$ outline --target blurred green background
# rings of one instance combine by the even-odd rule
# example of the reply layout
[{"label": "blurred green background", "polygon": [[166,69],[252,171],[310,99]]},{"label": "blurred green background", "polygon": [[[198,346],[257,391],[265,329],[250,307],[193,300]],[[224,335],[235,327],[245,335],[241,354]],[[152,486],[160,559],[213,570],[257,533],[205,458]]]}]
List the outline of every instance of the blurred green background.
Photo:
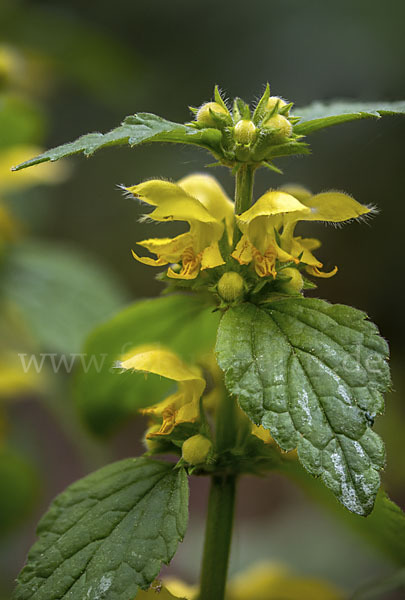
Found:
[{"label": "blurred green background", "polygon": [[[0,0],[0,42],[16,50],[26,64],[16,85],[22,95],[30,98],[38,113],[35,137],[46,147],[57,145],[89,131],[105,131],[117,125],[124,116],[139,111],[152,112],[179,123],[190,119],[188,107],[210,100],[215,83],[230,97],[240,96],[249,103],[257,100],[269,80],[272,92],[301,107],[315,99],[392,100],[405,98],[404,57],[405,4],[398,0],[325,2],[290,0],[235,2],[198,2],[150,0],[104,2]],[[279,160],[285,176],[260,172],[257,178],[257,195],[286,182],[299,182],[315,192],[333,188],[351,193],[359,202],[376,205],[380,212],[367,224],[356,223],[339,229],[307,224],[305,231],[325,241],[320,254],[327,267],[339,266],[337,277],[320,282],[316,294],[333,302],[346,302],[366,311],[390,342],[395,392],[388,397],[386,416],[376,423],[387,444],[388,464],[383,480],[389,493],[403,507],[405,502],[404,452],[402,438],[405,416],[402,391],[405,386],[402,247],[404,211],[404,120],[388,117],[381,120],[349,123],[315,134],[311,139],[313,156]],[[136,241],[151,236],[154,226],[138,223],[139,206],[124,197],[116,184],[131,185],[150,177],[179,178],[191,172],[201,171],[212,158],[195,148],[152,145],[135,149],[119,148],[104,150],[90,159],[70,158],[70,174],[59,184],[8,197],[8,205],[36,237],[70,246],[98,259],[132,299],[158,294],[161,288],[150,268],[134,262],[129,251]],[[324,575],[349,590],[371,577],[390,573],[390,565],[340,528],[285,481],[274,477],[271,481],[243,482],[233,564],[235,569],[264,554],[307,573]],[[4,598],[34,536],[35,520],[53,496],[71,481],[108,460],[139,453],[139,423],[132,424],[107,444],[92,442],[77,424],[62,428],[53,415],[51,398],[46,409],[27,396],[11,407],[11,419],[42,474],[43,492],[32,520],[8,535],[0,548]],[[191,580],[196,576],[205,483],[197,481],[192,498],[196,511],[182,557],[190,559],[178,569]],[[225,169],[212,169],[230,195],[234,192],[232,179]],[[69,384],[67,380],[57,384],[56,396]],[[258,526],[258,518],[266,519],[266,527]],[[70,414],[68,398],[61,405]],[[300,546],[312,548],[303,557]]]}]

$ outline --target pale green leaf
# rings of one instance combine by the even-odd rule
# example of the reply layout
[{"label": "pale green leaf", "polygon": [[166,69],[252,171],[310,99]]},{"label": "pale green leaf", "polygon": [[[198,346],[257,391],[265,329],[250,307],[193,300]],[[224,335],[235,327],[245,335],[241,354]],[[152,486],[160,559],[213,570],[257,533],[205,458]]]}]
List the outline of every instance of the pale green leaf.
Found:
[{"label": "pale green leaf", "polygon": [[293,116],[301,117],[300,122],[294,126],[294,133],[301,135],[307,135],[315,131],[334,125],[355,120],[369,118],[379,118],[385,115],[405,115],[405,101],[398,101],[389,103],[379,102],[361,102],[339,101],[328,103],[324,103],[316,101],[309,106],[302,108],[295,108]]},{"label": "pale green leaf", "polygon": [[218,332],[217,349],[218,362],[226,374],[226,383],[230,392],[238,397],[240,405],[253,422],[268,429],[279,445],[287,451],[297,448],[299,457],[305,468],[315,476],[319,476],[349,510],[364,515],[371,511],[380,482],[378,472],[384,464],[384,449],[381,439],[369,428],[376,414],[381,413],[383,408],[383,394],[390,382],[388,366],[386,362],[388,351],[387,344],[378,334],[377,328],[367,320],[364,313],[343,305],[331,305],[321,300],[306,298],[294,298],[268,303],[265,308],[246,303],[230,309],[223,316]]},{"label": "pale green leaf", "polygon": [[56,147],[15,167],[15,171],[47,161],[55,161],[65,157],[80,153],[90,156],[99,149],[117,145],[126,145],[133,146],[148,142],[169,142],[195,145],[210,149],[219,149],[221,134],[219,130],[213,129],[198,130],[186,125],[175,123],[149,113],[138,113],[125,118],[121,125],[107,133],[92,133],[82,136],[73,142]]},{"label": "pale green leaf", "polygon": [[114,314],[125,302],[126,296],[118,282],[99,263],[71,248],[47,242],[27,241],[17,245],[11,249],[3,261],[0,288],[1,296],[18,310],[33,337],[43,349],[56,352],[73,354],[79,352],[88,333],[97,325]]},{"label": "pale green leaf", "polygon": [[188,486],[184,470],[174,470],[172,464],[140,458],[123,460],[103,468],[72,485],[56,499],[38,527],[38,540],[29,553],[27,564],[19,576],[13,600],[133,600],[139,589],[147,589],[159,573],[162,564],[170,561],[185,533],[187,524]]},{"label": "pale green leaf", "polygon": [[114,318],[95,330],[88,340],[83,350],[85,358],[76,379],[75,393],[80,413],[88,426],[97,434],[108,434],[138,409],[151,405],[168,395],[173,388],[173,382],[162,378],[154,377],[145,378],[144,374],[121,371],[113,366],[117,360],[137,346],[148,344],[160,344],[180,354],[182,358],[191,364],[206,353],[213,350],[219,319],[219,312],[214,313],[212,306],[206,304],[205,300],[195,295],[176,294],[153,299],[139,301],[118,314]]}]

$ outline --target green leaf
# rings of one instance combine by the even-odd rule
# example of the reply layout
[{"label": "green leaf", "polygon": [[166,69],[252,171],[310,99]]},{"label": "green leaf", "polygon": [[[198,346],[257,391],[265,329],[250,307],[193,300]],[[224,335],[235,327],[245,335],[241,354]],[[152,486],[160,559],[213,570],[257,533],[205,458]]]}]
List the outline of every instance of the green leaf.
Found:
[{"label": "green leaf", "polygon": [[386,342],[379,336],[377,328],[367,320],[364,313],[344,305],[331,305],[322,300],[306,298],[291,298],[270,303],[263,308],[247,303],[228,310],[223,317],[218,331],[217,352],[219,365],[226,372],[226,384],[230,392],[239,398],[240,405],[253,422],[268,429],[279,445],[287,451],[297,448],[300,461],[310,473],[321,478],[343,504],[353,512],[364,515],[371,511],[379,485],[378,471],[384,464],[384,449],[381,439],[369,428],[376,414],[381,413],[383,408],[383,394],[390,382],[387,360],[388,350]]},{"label": "green leaf", "polygon": [[405,115],[405,101],[400,101],[388,103],[380,102],[361,102],[339,101],[328,103],[324,103],[317,101],[306,107],[294,109],[294,116],[298,116],[302,118],[298,124],[294,126],[294,133],[301,135],[307,135],[321,129],[338,124],[359,119],[372,118],[379,118],[385,115]]},{"label": "green leaf", "polygon": [[107,323],[98,328],[89,338],[84,349],[85,355],[92,363],[78,373],[75,388],[77,403],[82,417],[93,432],[102,435],[108,434],[138,409],[151,405],[168,395],[174,384],[162,378],[152,377],[145,379],[144,375],[130,372],[121,373],[119,369],[113,368],[116,361],[133,348],[140,345],[158,343],[180,354],[183,359],[191,363],[213,349],[219,320],[219,313],[213,313],[213,307],[197,296],[177,294],[137,302],[120,313]]},{"label": "green leaf", "polygon": [[14,600],[117,600],[133,600],[139,589],[147,589],[158,574],[163,563],[169,563],[185,533],[188,517],[188,489],[187,478],[184,470],[174,470],[172,464],[141,458],[123,460],[110,465],[73,484],[54,501],[50,509],[38,526],[38,540],[29,553],[27,564],[19,576]]},{"label": "green leaf", "polygon": [[111,146],[127,144],[132,147],[147,142],[169,142],[195,145],[212,150],[219,150],[221,135],[220,131],[212,128],[198,130],[189,126],[175,123],[149,113],[138,113],[133,115],[126,117],[120,126],[105,134],[97,133],[92,133],[82,136],[73,142],[56,147],[15,167],[13,170],[18,170],[47,161],[55,161],[65,157],[80,153],[90,156],[99,149]]},{"label": "green leaf", "polygon": [[2,266],[2,275],[0,285],[0,293],[9,302],[16,306],[33,336],[43,349],[63,353],[74,353],[79,352],[86,336],[98,324],[112,315],[125,303],[125,294],[113,277],[95,261],[70,248],[50,243],[28,241],[15,246],[8,253]]}]

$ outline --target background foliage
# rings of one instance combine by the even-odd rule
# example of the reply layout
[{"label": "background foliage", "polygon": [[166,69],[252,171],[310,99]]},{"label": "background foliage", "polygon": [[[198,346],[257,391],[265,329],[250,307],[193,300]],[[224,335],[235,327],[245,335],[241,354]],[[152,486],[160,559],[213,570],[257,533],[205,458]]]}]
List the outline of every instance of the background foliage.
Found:
[{"label": "background foliage", "polygon": [[[14,100],[20,113],[27,115],[37,107],[24,132],[5,130],[18,141],[40,141],[48,147],[68,141],[87,131],[105,131],[117,125],[124,115],[139,111],[150,111],[182,123],[189,118],[187,107],[208,100],[216,82],[232,97],[240,94],[247,102],[255,99],[268,79],[273,92],[303,107],[315,98],[389,101],[405,97],[403,74],[404,42],[402,31],[405,9],[400,1],[388,0],[383,11],[377,0],[333,3],[251,0],[248,9],[240,3],[188,2],[182,0],[127,3],[123,0],[111,4],[56,1],[2,0],[0,28],[1,42],[14,46],[31,66],[18,83],[20,95],[31,98],[28,108]],[[390,342],[395,393],[387,398],[386,416],[375,424],[387,443],[388,465],[383,479],[390,495],[404,507],[405,487],[401,462],[404,411],[401,394],[405,384],[403,377],[402,260],[399,242],[403,233],[403,121],[387,117],[380,121],[350,123],[312,136],[313,156],[280,161],[288,176],[258,173],[257,195],[272,185],[298,181],[316,192],[331,188],[347,191],[362,203],[376,204],[380,210],[369,228],[355,224],[341,231],[328,230],[323,254],[326,263],[336,258],[341,270],[334,279],[319,283],[319,296],[334,302],[347,302],[366,311]],[[137,239],[149,237],[153,226],[137,224],[138,206],[122,196],[115,184],[130,185],[152,176],[176,178],[203,168],[210,160],[202,150],[154,145],[137,150],[111,148],[86,161],[81,158],[71,158],[72,172],[60,185],[8,196],[8,203],[36,237],[66,243],[99,258],[126,286],[131,297],[139,298],[157,294],[162,286],[151,278],[149,269],[133,262],[129,250]],[[271,481],[245,482],[239,508],[241,522],[235,544],[234,570],[263,555],[283,561],[304,572],[327,576],[349,590],[362,579],[391,573],[391,564],[345,532],[284,480],[273,477]],[[73,480],[108,459],[136,455],[137,423],[106,445],[92,443],[81,433],[68,440],[73,425],[59,426],[52,414],[60,404],[63,414],[71,413],[68,402],[55,402],[61,395],[59,383],[49,401],[50,413],[26,397],[10,408],[16,434],[42,471],[45,484],[39,514],[51,498]],[[34,521],[8,536],[0,548],[5,599],[10,585],[10,572],[16,573],[33,539]],[[199,548],[200,521],[196,516],[177,561],[185,577],[195,578],[195,556]],[[204,482],[196,482],[201,489],[190,496],[195,510],[204,509]],[[226,172],[216,168],[215,174],[232,195],[232,182]],[[307,556],[295,550],[297,535],[303,545],[310,542],[313,553]],[[263,518],[274,532],[272,540],[262,533],[267,529],[254,523]],[[316,223],[310,233],[326,238]],[[80,456],[77,447],[85,447],[86,461]],[[167,227],[168,235],[178,228]]]}]

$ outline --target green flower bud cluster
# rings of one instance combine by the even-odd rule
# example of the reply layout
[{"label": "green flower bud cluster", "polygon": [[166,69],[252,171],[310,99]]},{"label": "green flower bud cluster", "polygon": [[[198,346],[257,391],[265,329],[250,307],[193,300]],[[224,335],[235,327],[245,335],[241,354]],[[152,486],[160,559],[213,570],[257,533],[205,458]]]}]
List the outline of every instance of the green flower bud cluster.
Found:
[{"label": "green flower bud cluster", "polygon": [[243,162],[254,163],[278,170],[271,162],[274,158],[288,154],[306,153],[307,145],[299,141],[303,137],[295,134],[293,128],[298,119],[290,116],[291,103],[287,103],[282,99],[276,96],[270,96],[270,90],[269,85],[253,111],[241,98],[235,98],[232,110],[226,104],[216,86],[215,92],[215,101],[207,102],[197,109],[192,109],[196,119],[191,125],[198,129],[215,129],[221,131],[221,153],[218,157],[221,163],[230,166]]}]

